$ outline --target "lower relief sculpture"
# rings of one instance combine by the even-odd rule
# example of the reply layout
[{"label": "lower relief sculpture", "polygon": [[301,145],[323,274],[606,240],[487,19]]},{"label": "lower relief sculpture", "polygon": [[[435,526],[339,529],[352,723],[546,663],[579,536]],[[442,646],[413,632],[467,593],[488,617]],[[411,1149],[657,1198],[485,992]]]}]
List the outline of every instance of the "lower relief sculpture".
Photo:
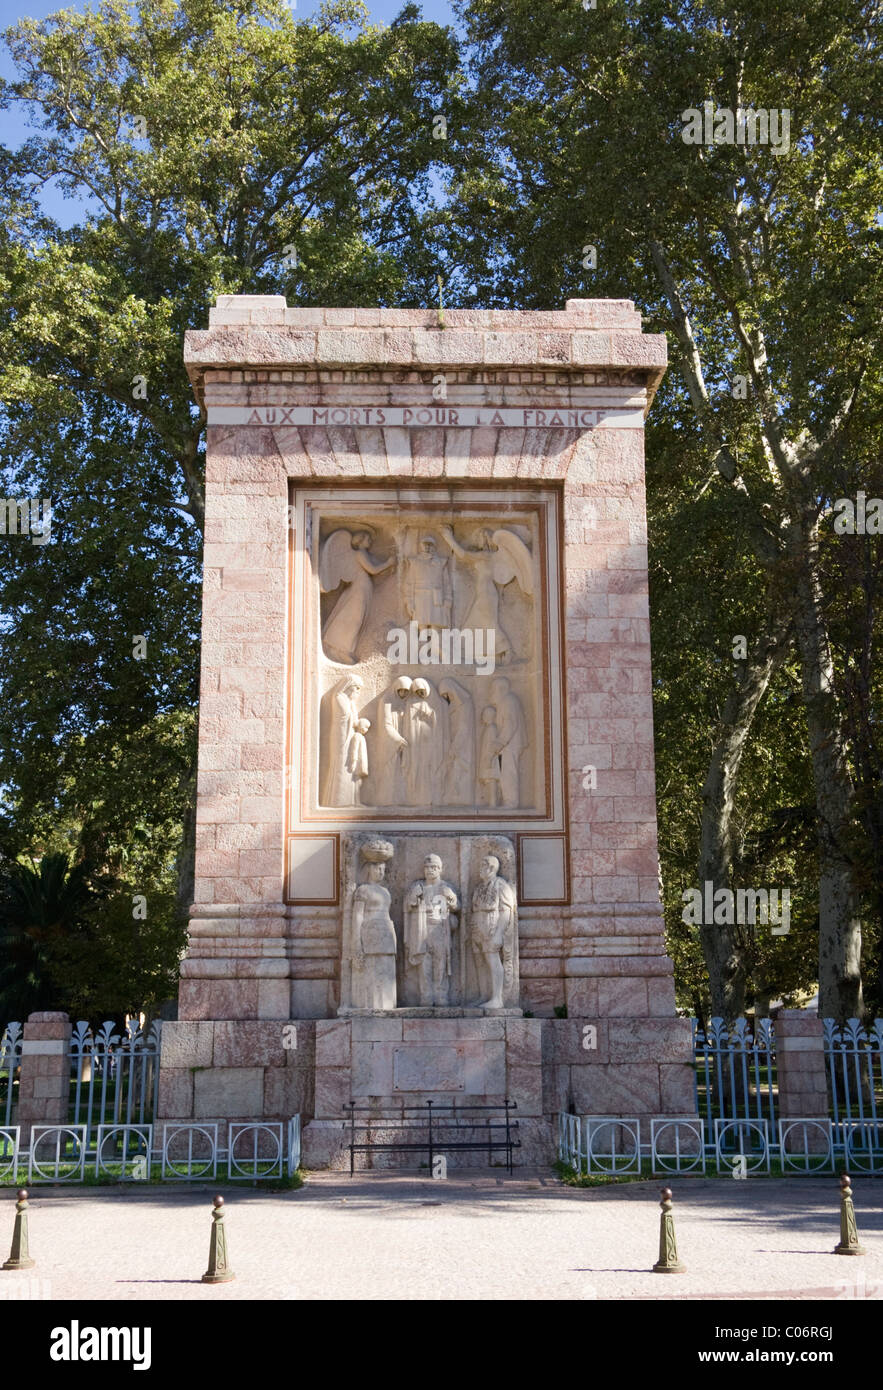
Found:
[{"label": "lower relief sculpture", "polygon": [[442,854],[432,848],[432,838],[418,835],[389,840],[357,835],[348,838],[345,850],[345,886],[341,973],[341,1013],[356,1011],[388,1012],[402,1007],[430,1011],[454,1008],[498,1010],[518,1008],[518,914],[515,887],[501,871],[503,859],[508,873],[514,873],[514,850],[509,840],[498,836],[451,836],[437,842]]},{"label": "lower relief sculpture", "polygon": [[393,857],[393,845],[381,839],[371,839],[360,846],[360,858],[366,865],[366,881],[352,889],[348,924],[345,921],[343,959],[348,997],[346,1001],[351,1008],[384,1011],[395,1009],[397,996],[396,983],[397,938],[394,924],[390,915],[391,895],[384,883],[387,862]]}]

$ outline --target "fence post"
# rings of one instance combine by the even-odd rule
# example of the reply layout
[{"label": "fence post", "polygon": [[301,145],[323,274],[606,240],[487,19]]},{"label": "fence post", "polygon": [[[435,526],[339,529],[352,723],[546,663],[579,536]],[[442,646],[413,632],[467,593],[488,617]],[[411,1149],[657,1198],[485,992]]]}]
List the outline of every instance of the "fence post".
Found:
[{"label": "fence post", "polygon": [[71,1025],[67,1014],[58,1012],[38,1012],[30,1014],[24,1026],[22,1047],[17,1122],[22,1126],[22,1143],[29,1143],[31,1127],[33,1123],[64,1124],[68,1121],[70,1070],[69,1052]]},{"label": "fence post", "polygon": [[823,1026],[820,1018],[803,1010],[781,1010],[775,1021],[776,1047],[779,1105],[779,1114],[782,1119],[797,1118],[814,1118],[827,1121],[829,1113]]}]

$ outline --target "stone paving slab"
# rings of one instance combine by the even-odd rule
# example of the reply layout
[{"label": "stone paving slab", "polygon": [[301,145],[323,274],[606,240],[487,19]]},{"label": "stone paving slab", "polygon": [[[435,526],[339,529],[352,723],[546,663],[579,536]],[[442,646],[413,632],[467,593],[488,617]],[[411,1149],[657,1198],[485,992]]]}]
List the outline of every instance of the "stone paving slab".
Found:
[{"label": "stone paving slab", "polygon": [[[28,1295],[27,1286],[37,1298],[108,1300],[357,1300],[831,1299],[883,1299],[883,1181],[856,1178],[854,1186],[859,1231],[868,1257],[848,1260],[831,1254],[840,1234],[837,1179],[673,1180],[677,1240],[687,1274],[662,1278],[649,1271],[657,1255],[659,1181],[586,1190],[569,1188],[547,1173],[494,1176],[485,1172],[439,1180],[398,1175],[315,1174],[301,1191],[275,1193],[231,1184],[116,1189],[34,1188],[31,1192],[30,1239],[37,1267],[31,1272],[0,1272],[0,1300]],[[230,1257],[237,1279],[228,1285],[202,1286],[211,1226],[211,1194],[225,1193]],[[0,1195],[0,1252],[11,1237],[14,1193],[5,1188]]]}]

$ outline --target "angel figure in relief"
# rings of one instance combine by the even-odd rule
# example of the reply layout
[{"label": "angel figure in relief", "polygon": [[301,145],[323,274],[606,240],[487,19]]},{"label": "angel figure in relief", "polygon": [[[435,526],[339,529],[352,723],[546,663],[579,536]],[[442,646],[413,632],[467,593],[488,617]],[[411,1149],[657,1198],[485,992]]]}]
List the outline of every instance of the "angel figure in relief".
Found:
[{"label": "angel figure in relief", "polygon": [[353,532],[343,529],[333,532],[322,546],[319,565],[320,591],[327,593],[344,586],[323,628],[322,638],[325,654],[332,660],[345,664],[355,664],[358,641],[367,619],[374,588],[373,579],[395,565],[395,555],[383,561],[374,561],[369,553],[374,532],[367,528]]},{"label": "angel figure in relief", "polygon": [[479,548],[474,550],[463,548],[455,538],[452,527],[444,526],[441,531],[457,559],[472,571],[474,590],[471,606],[462,623],[464,629],[496,630],[496,655],[501,662],[511,659],[511,643],[499,620],[501,590],[514,579],[525,596],[533,595],[534,581],[531,551],[516,534],[508,530],[483,528],[478,534]]}]

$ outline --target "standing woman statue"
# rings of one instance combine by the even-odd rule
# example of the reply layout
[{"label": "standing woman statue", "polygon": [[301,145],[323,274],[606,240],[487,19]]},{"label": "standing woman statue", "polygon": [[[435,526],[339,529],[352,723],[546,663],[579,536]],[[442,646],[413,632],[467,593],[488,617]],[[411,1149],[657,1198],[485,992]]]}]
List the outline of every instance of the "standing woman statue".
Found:
[{"label": "standing woman statue", "polygon": [[349,941],[344,943],[344,958],[348,960],[350,968],[349,995],[350,1007],[377,1010],[391,1010],[396,1008],[396,962],[397,940],[395,928],[390,915],[391,896],[384,882],[387,862],[394,854],[393,844],[376,838],[363,844],[360,857],[367,866],[367,879],[354,889],[352,896]]}]

